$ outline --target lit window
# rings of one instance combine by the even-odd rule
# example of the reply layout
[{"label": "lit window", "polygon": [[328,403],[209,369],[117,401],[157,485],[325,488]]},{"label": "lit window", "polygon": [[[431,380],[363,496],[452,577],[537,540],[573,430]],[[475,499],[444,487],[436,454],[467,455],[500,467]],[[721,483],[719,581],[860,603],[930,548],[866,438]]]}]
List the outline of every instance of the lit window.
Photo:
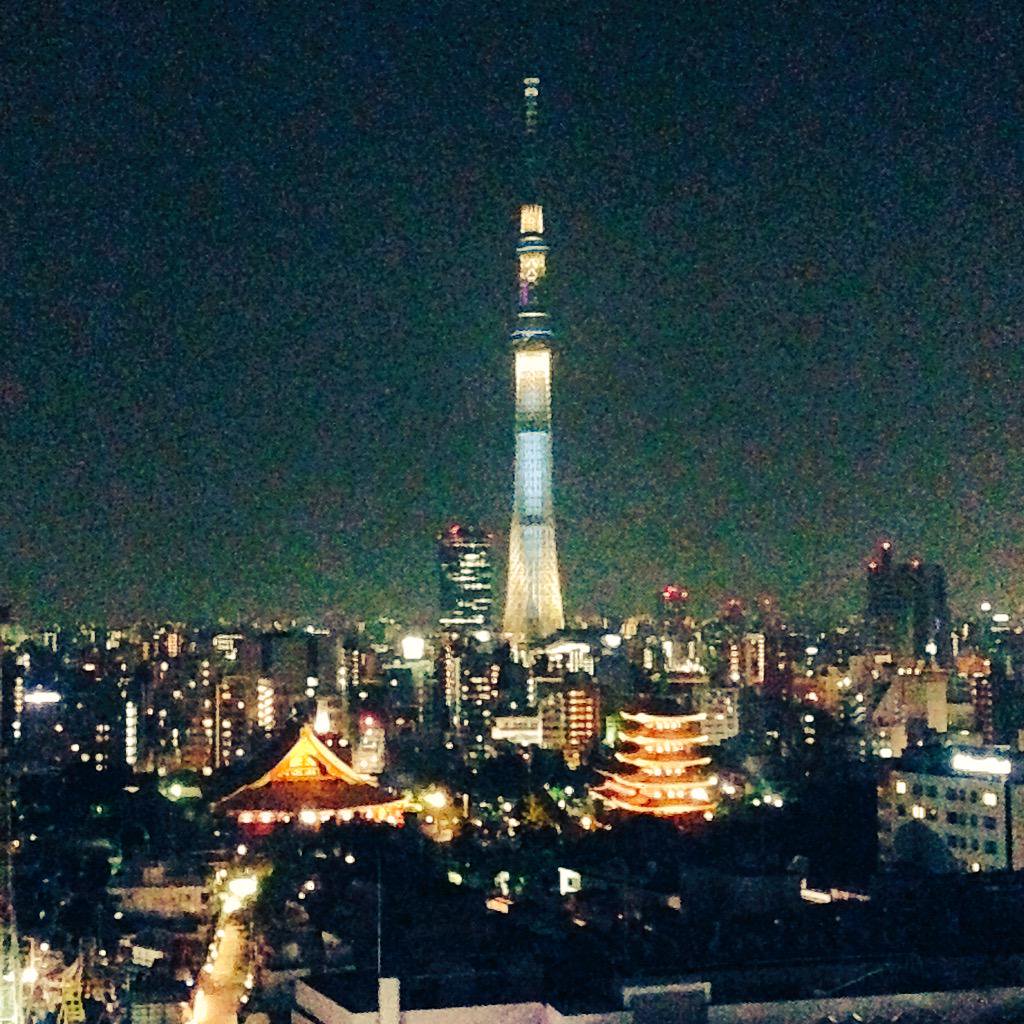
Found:
[{"label": "lit window", "polygon": [[912,817],[919,820],[924,820],[926,813],[924,807],[921,805],[914,804],[912,808]]},{"label": "lit window", "polygon": [[898,780],[895,785],[895,790],[897,794],[905,794],[907,791],[907,786],[906,782],[902,780]]},{"label": "lit window", "polygon": [[998,805],[998,796],[993,792],[985,792],[982,797],[982,801],[985,806],[994,807]]}]

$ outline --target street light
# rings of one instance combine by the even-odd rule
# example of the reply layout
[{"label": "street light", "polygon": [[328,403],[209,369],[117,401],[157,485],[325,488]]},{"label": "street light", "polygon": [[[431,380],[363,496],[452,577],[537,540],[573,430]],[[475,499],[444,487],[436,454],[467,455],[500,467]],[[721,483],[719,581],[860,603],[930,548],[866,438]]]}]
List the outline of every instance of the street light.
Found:
[{"label": "street light", "polygon": [[254,875],[245,875],[231,879],[227,884],[228,893],[240,899],[244,899],[252,896],[256,894],[258,887],[258,878]]}]

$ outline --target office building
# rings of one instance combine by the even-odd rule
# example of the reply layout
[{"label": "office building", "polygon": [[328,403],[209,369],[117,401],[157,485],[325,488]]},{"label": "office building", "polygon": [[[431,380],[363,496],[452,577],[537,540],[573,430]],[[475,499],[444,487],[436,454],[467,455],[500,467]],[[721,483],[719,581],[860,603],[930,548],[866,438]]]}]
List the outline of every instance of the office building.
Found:
[{"label": "office building", "polygon": [[878,789],[878,834],[880,863],[892,867],[907,863],[932,872],[1021,870],[1024,866],[1024,762],[1006,748],[921,748],[911,748],[894,766]]},{"label": "office building", "polygon": [[867,563],[865,620],[869,641],[875,650],[889,653],[896,657],[908,657],[933,660],[944,666],[951,665],[952,653],[950,617],[947,603],[945,571],[941,565],[927,564],[917,557],[903,563],[895,564],[892,542],[884,540]]},{"label": "office building", "polygon": [[439,622],[442,630],[456,632],[490,630],[493,601],[493,567],[491,555],[491,537],[481,528],[452,524],[438,536],[438,556],[440,595],[440,611]]},{"label": "office building", "polygon": [[541,744],[544,748],[559,750],[570,767],[577,767],[587,759],[600,738],[601,720],[601,703],[599,690],[588,675],[580,673],[568,675],[554,684],[546,683],[538,691],[538,709],[541,725]]},{"label": "office building", "polygon": [[453,717],[460,742],[470,758],[475,759],[481,756],[490,744],[492,719],[499,705],[499,690],[498,685],[500,666],[484,655],[470,653],[459,660],[459,683]]}]

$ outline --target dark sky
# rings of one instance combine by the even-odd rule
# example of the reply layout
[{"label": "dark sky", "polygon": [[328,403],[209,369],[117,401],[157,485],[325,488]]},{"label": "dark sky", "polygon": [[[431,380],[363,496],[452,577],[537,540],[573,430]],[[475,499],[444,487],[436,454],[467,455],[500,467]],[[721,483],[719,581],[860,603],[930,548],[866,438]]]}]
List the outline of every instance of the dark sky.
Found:
[{"label": "dark sky", "polygon": [[2,274],[0,584],[29,615],[198,616],[272,611],[429,614],[434,598],[433,533],[451,516],[484,522],[504,545],[511,496],[512,408],[510,347],[520,76],[540,69],[551,173],[546,201],[559,346],[554,384],[559,542],[570,610],[632,611],[666,580],[686,581],[708,603],[724,592],[772,591],[797,609],[856,605],[863,555],[882,532],[904,551],[946,563],[962,605],[991,593],[1023,598],[1022,118],[1020,4],[695,3],[561,4],[434,4],[23,3],[5,11]]}]

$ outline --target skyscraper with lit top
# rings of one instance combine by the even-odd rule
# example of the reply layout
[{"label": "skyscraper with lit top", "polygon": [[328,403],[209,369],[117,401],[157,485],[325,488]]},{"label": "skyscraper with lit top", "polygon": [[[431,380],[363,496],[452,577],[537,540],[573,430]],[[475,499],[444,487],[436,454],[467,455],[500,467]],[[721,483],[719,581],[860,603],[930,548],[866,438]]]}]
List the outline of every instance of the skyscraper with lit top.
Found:
[{"label": "skyscraper with lit top", "polygon": [[[535,202],[523,204],[520,210],[520,233],[517,248],[518,280],[516,322],[511,336],[515,355],[516,399],[516,434],[513,514],[510,531],[507,589],[503,630],[515,639],[544,638],[565,626],[555,536],[553,493],[553,466],[551,400],[551,345],[553,334],[543,296],[548,248],[544,238],[543,206]],[[537,158],[537,135],[539,78],[525,78],[525,144],[523,163],[531,192],[535,187],[532,162]]]}]

